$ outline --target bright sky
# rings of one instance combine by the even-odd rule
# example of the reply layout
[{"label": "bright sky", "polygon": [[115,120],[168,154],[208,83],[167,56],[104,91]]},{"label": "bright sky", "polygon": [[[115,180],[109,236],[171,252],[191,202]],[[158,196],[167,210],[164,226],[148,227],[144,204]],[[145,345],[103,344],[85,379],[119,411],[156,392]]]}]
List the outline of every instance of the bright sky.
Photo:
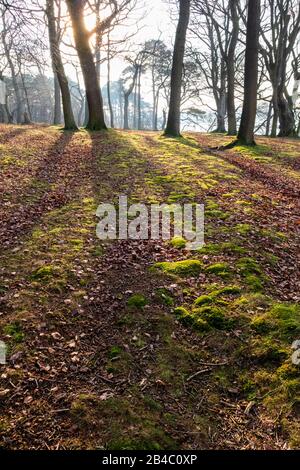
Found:
[{"label": "bright sky", "polygon": [[[137,32],[134,36],[129,39],[127,46],[128,50],[134,54],[146,40],[161,38],[171,47],[174,38],[175,24],[170,17],[170,5],[164,0],[151,0],[151,2],[144,0],[138,0],[138,6],[135,11],[131,13],[125,25],[117,28],[112,34],[112,40],[114,36],[119,39],[133,34]],[[130,53],[126,51],[115,57],[111,62],[111,81],[118,80],[122,71],[128,64],[124,62],[123,56]],[[103,86],[107,80],[106,69],[106,64],[103,64],[101,72],[101,80]],[[95,23],[95,18],[91,16],[86,18],[87,28],[92,29]],[[68,75],[76,81],[76,75],[73,67],[66,65]]]}]

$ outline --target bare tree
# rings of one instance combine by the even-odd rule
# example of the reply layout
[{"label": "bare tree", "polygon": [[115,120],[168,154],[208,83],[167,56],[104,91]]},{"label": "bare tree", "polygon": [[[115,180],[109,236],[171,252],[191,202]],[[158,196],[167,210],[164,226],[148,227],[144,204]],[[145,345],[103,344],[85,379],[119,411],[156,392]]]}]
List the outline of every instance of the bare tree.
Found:
[{"label": "bare tree", "polygon": [[86,94],[89,112],[89,119],[86,127],[91,130],[99,130],[106,129],[103,106],[103,102],[98,80],[96,68],[93,55],[90,44],[91,33],[86,28],[84,20],[84,9],[87,2],[83,0],[67,0],[68,9],[72,21],[75,44],[80,62],[86,90]]},{"label": "bare tree", "polygon": [[277,136],[278,122],[280,127],[279,136],[291,136],[295,134],[295,119],[294,119],[292,98],[288,92],[288,85],[289,77],[288,68],[293,50],[297,39],[300,33],[300,8],[298,0],[264,0],[263,5],[263,12],[266,19],[262,24],[261,29],[261,38],[260,51],[263,56],[273,91],[272,101],[273,111],[273,119],[271,136]]},{"label": "bare tree", "polygon": [[[48,22],[49,38],[52,63],[55,78],[58,81],[61,93],[63,105],[65,128],[67,130],[76,130],[77,126],[75,120],[72,107],[71,96],[69,88],[68,80],[65,73],[59,46],[59,33],[56,22],[54,4],[54,0],[47,0],[46,5],[46,11]],[[58,97],[57,95],[55,100],[56,104],[56,109],[55,114],[57,114],[57,104]],[[54,90],[58,95],[58,89]],[[54,120],[58,120],[56,115]]]},{"label": "bare tree", "polygon": [[173,60],[171,78],[171,82],[170,103],[167,124],[165,131],[165,135],[175,136],[180,136],[180,118],[181,96],[183,65],[186,41],[186,36],[189,23],[190,13],[190,8],[191,0],[179,0],[179,17],[176,34],[173,56]]},{"label": "bare tree", "polygon": [[124,129],[129,129],[129,99],[133,91],[138,77],[139,67],[138,63],[135,60],[132,64],[123,71],[123,75],[121,79],[123,93],[124,95]]},{"label": "bare tree", "polygon": [[254,130],[256,117],[257,105],[258,75],[258,58],[259,42],[260,20],[261,9],[260,0],[249,0],[248,7],[247,32],[246,43],[245,66],[244,93],[244,101],[243,108],[238,136],[238,142],[247,145],[255,145],[254,134]]}]

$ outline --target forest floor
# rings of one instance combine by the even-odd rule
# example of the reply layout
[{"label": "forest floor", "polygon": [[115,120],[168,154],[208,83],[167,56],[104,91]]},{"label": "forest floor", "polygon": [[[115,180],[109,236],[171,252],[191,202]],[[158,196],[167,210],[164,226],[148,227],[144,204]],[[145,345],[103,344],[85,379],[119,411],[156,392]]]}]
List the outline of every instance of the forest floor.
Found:
[{"label": "forest floor", "polygon": [[[258,138],[258,147],[223,151],[211,149],[231,139],[220,135],[187,134],[182,139],[166,139],[157,133],[112,131],[100,133],[65,133],[54,127],[24,126],[0,126],[0,339],[8,345],[8,363],[0,367],[0,449],[273,449],[300,448],[300,388],[299,367],[292,365],[292,342],[300,338],[300,277],[299,273],[300,199],[300,144],[298,140]],[[170,242],[136,241],[101,242],[96,236],[96,208],[100,202],[117,202],[119,194],[127,194],[130,202],[197,202],[206,204],[205,247],[197,252],[185,251],[183,239]]]}]

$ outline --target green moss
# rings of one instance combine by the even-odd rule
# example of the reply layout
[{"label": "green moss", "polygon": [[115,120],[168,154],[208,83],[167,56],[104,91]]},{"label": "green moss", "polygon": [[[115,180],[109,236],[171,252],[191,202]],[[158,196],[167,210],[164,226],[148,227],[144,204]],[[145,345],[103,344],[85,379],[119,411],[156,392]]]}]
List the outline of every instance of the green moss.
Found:
[{"label": "green moss", "polygon": [[195,198],[195,194],[192,192],[182,193],[174,192],[172,193],[171,193],[167,200],[167,203],[170,204],[176,203],[179,201],[190,201],[194,199]]},{"label": "green moss", "polygon": [[177,318],[184,326],[191,327],[196,330],[201,331],[201,332],[209,330],[210,327],[206,320],[203,319],[194,313],[191,313],[190,311],[183,307],[177,307],[174,311],[175,314]]},{"label": "green moss", "polygon": [[260,293],[250,293],[244,295],[237,299],[234,303],[234,307],[235,307],[244,312],[252,312],[257,309],[261,310],[265,310],[269,308],[271,304],[271,299],[268,297]]},{"label": "green moss", "polygon": [[61,233],[64,229],[61,227],[57,227],[49,231],[49,234],[52,235],[57,235]]},{"label": "green moss", "polygon": [[101,437],[101,441],[105,443],[105,448],[109,450],[157,450],[176,449],[176,444],[158,424],[158,418],[160,411],[154,408],[150,409],[148,405],[142,401],[140,402],[133,398],[129,400],[118,398],[109,398],[103,401],[99,400],[97,396],[93,395],[81,395],[71,404],[71,417],[80,428],[92,432],[97,436]]},{"label": "green moss", "polygon": [[210,211],[218,210],[219,208],[219,204],[217,203],[213,200],[207,200],[205,204],[205,208]]},{"label": "green moss", "polygon": [[254,318],[251,323],[251,327],[259,334],[264,334],[268,333],[273,338],[278,338],[289,342],[293,340],[296,335],[300,334],[300,305],[298,304],[278,303],[280,304],[275,304],[265,313]]},{"label": "green moss", "polygon": [[197,306],[209,305],[215,302],[215,296],[213,295],[202,295],[196,299],[195,304]]},{"label": "green moss", "polygon": [[251,206],[252,204],[251,202],[243,200],[237,200],[236,199],[235,204],[243,206]]},{"label": "green moss", "polygon": [[289,351],[285,348],[275,339],[272,337],[264,336],[252,341],[251,346],[251,356],[261,363],[280,363],[285,360],[289,357]]},{"label": "green moss", "polygon": [[148,303],[148,300],[141,294],[135,294],[130,297],[127,302],[128,307],[140,309],[144,308]]},{"label": "green moss", "polygon": [[104,250],[102,246],[97,246],[97,247],[93,249],[92,254],[92,256],[96,257],[100,257],[103,256]]},{"label": "green moss", "polygon": [[144,429],[140,433],[139,437],[131,438],[123,437],[119,439],[114,439],[107,443],[106,449],[114,451],[115,450],[133,450],[156,451],[174,449],[178,448],[173,440],[168,436],[167,436],[163,430],[153,423],[149,421],[144,423]]},{"label": "green moss", "polygon": [[152,411],[157,411],[159,412],[163,410],[163,408],[162,404],[155,400],[150,396],[147,395],[143,397],[144,402],[147,408]]},{"label": "green moss", "polygon": [[260,266],[258,262],[252,258],[241,258],[237,263],[237,268],[238,272],[245,280],[245,282],[249,289],[254,292],[259,292],[263,290],[263,288],[265,277]]},{"label": "green moss", "polygon": [[113,346],[113,348],[112,346],[109,352],[109,357],[110,359],[114,359],[121,355],[123,351],[121,347],[117,346]]},{"label": "green moss", "polygon": [[254,292],[261,292],[263,289],[263,283],[260,277],[259,277],[255,275],[246,275],[245,278],[245,282],[249,289]]},{"label": "green moss", "polygon": [[214,219],[225,220],[229,218],[230,214],[227,212],[226,212],[219,210],[207,210],[205,213],[205,217]]},{"label": "green moss", "polygon": [[4,326],[3,329],[3,333],[6,335],[11,337],[13,343],[16,344],[23,342],[24,338],[24,334],[22,331],[22,327],[20,323],[19,322],[15,322]]},{"label": "green moss", "polygon": [[193,314],[199,319],[204,321],[212,328],[223,330],[231,329],[234,323],[233,319],[228,319],[222,309],[214,306],[205,306],[200,308],[194,309]]},{"label": "green moss", "polygon": [[[6,433],[8,430],[10,426],[9,425],[9,421],[4,418],[0,418],[0,432],[2,433]],[[0,445],[0,450],[1,448],[1,443]]]},{"label": "green moss", "polygon": [[273,266],[276,266],[279,261],[279,257],[275,256],[273,253],[269,253],[267,251],[264,255],[265,258],[268,263]]},{"label": "green moss", "polygon": [[268,332],[269,330],[269,326],[267,321],[265,317],[261,316],[257,316],[251,321],[250,325],[253,330],[260,334],[264,334]]},{"label": "green moss", "polygon": [[170,244],[175,248],[180,249],[184,249],[186,246],[186,240],[184,238],[180,237],[175,237],[171,240]]},{"label": "green moss", "polygon": [[226,286],[218,290],[214,291],[214,294],[219,297],[219,296],[223,297],[230,296],[236,296],[240,294],[241,293],[241,289],[239,286],[233,285],[228,285],[230,286]]},{"label": "green moss", "polygon": [[161,289],[157,289],[156,293],[157,295],[160,300],[164,305],[172,307],[174,304],[174,300],[170,293],[167,289],[163,288],[159,288]]},{"label": "green moss", "polygon": [[203,268],[203,263],[197,260],[183,260],[185,261],[171,262],[167,262],[157,263],[154,267],[168,274],[171,274],[184,277],[190,277],[199,275]]},{"label": "green moss", "polygon": [[228,264],[229,263],[215,263],[217,264],[213,264],[207,267],[205,270],[207,273],[216,275],[222,277],[226,277],[230,276],[231,272],[230,268]]},{"label": "green moss", "polygon": [[182,307],[178,307],[174,309],[174,313],[179,321],[186,326],[193,326],[195,319],[194,317],[186,308]]},{"label": "green moss", "polygon": [[299,378],[299,369],[298,367],[294,365],[289,361],[290,362],[285,363],[279,367],[276,371],[276,374],[282,379],[292,379]]},{"label": "green moss", "polygon": [[82,241],[84,240],[78,239],[71,239],[70,242],[74,247],[77,251],[81,251],[83,247],[84,242]]},{"label": "green moss", "polygon": [[241,258],[237,263],[237,267],[241,275],[245,276],[255,274],[260,275],[262,272],[260,266],[257,261],[252,258]]},{"label": "green moss", "polygon": [[250,232],[252,228],[251,225],[247,224],[237,224],[235,227],[235,231],[242,235],[246,235]]},{"label": "green moss", "polygon": [[202,318],[195,317],[193,325],[194,329],[200,332],[205,332],[209,330],[211,326],[207,321]]},{"label": "green moss", "polygon": [[36,270],[31,276],[32,279],[37,281],[46,279],[52,277],[55,273],[56,269],[54,266],[50,265],[46,266],[44,266]]},{"label": "green moss", "polygon": [[300,304],[290,304],[280,303],[274,305],[271,310],[269,314],[271,321],[275,323],[276,328],[285,336],[292,338],[296,333],[296,335],[300,333]]}]

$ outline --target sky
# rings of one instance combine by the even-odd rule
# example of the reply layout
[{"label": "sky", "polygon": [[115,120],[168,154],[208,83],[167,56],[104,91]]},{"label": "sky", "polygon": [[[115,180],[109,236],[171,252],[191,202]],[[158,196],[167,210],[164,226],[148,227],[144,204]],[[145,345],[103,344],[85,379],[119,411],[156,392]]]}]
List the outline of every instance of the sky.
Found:
[{"label": "sky", "polygon": [[[134,54],[145,41],[159,38],[163,40],[171,47],[174,37],[176,25],[170,14],[170,5],[164,0],[153,0],[149,1],[143,0],[138,0],[138,6],[136,10],[131,13],[126,25],[117,28],[112,34],[117,38],[134,35],[128,40],[127,49]],[[129,52],[123,51],[111,61],[111,81],[117,81],[123,69],[128,65],[124,60],[124,55],[129,55]],[[104,64],[101,73],[101,80],[103,86],[107,82],[106,70],[106,64]],[[67,66],[67,74],[76,81],[76,74],[72,66]],[[94,18],[90,17],[86,19],[87,28],[92,29],[94,22]]]}]

